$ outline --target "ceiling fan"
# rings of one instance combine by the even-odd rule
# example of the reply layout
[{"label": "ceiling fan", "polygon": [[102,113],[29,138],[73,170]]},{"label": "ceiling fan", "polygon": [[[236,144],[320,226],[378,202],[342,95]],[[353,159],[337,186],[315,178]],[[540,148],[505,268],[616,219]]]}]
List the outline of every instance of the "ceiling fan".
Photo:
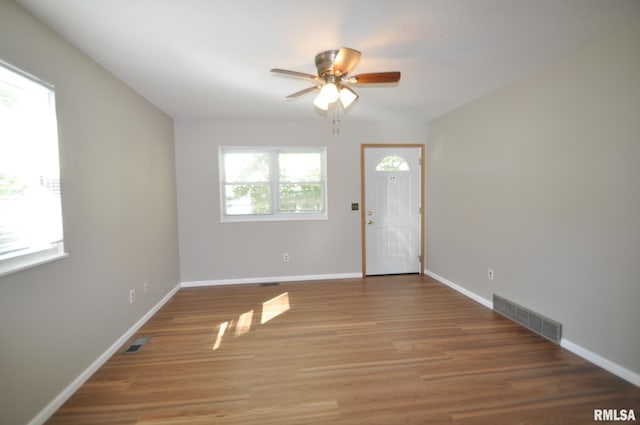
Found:
[{"label": "ceiling fan", "polygon": [[367,73],[349,76],[350,72],[354,69],[360,60],[361,52],[350,48],[343,47],[337,50],[328,50],[315,55],[315,63],[317,70],[317,75],[277,68],[272,68],[270,72],[309,79],[315,82],[313,86],[289,95],[287,99],[295,98],[319,89],[321,91],[313,103],[320,109],[326,111],[339,100],[345,110],[359,97],[348,84],[364,84],[395,83],[400,80],[401,75],[400,71]]}]

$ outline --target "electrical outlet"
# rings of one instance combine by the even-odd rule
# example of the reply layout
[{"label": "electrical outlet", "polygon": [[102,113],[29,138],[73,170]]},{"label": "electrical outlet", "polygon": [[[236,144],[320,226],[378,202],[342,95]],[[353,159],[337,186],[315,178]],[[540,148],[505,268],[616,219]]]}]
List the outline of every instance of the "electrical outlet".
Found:
[{"label": "electrical outlet", "polygon": [[147,281],[145,281],[143,285],[145,295],[146,294],[147,294],[150,288],[149,282]]},{"label": "electrical outlet", "polygon": [[494,279],[494,270],[490,268],[489,267],[487,274],[488,279],[493,281]]},{"label": "electrical outlet", "polygon": [[290,258],[290,257],[288,252],[284,252],[286,253],[283,253],[283,261],[285,262],[289,262]]},{"label": "electrical outlet", "polygon": [[135,299],[135,289],[131,289],[129,293],[129,300],[131,304],[134,303]]}]

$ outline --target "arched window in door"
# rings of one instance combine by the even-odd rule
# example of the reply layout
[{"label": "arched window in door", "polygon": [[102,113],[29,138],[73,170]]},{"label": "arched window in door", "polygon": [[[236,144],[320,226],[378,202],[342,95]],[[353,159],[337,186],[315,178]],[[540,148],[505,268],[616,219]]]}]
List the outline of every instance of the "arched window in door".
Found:
[{"label": "arched window in door", "polygon": [[389,155],[382,158],[378,163],[376,167],[376,171],[410,171],[409,165],[405,159],[399,156],[395,155]]}]

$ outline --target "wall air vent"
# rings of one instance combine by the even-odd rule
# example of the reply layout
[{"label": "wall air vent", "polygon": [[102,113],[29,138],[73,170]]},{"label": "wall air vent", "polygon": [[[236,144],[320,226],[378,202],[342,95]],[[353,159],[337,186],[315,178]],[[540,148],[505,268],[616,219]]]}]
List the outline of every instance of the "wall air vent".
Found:
[{"label": "wall air vent", "polygon": [[537,313],[523,307],[506,299],[494,294],[493,297],[493,310],[518,323],[536,333],[558,344],[559,344],[561,339],[562,325]]},{"label": "wall air vent", "polygon": [[148,341],[150,338],[149,336],[145,336],[143,337],[139,337],[134,340],[127,348],[124,352],[124,354],[128,354],[135,353],[139,352],[142,348]]}]

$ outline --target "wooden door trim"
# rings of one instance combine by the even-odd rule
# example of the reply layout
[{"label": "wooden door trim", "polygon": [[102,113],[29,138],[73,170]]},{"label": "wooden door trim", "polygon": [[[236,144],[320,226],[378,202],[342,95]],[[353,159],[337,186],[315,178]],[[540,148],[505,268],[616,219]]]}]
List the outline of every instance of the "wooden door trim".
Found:
[{"label": "wooden door trim", "polygon": [[365,182],[365,150],[368,148],[419,148],[420,150],[420,248],[420,269],[419,274],[424,275],[425,254],[424,256],[425,237],[424,224],[425,210],[425,144],[361,144],[360,154],[361,170],[361,244],[362,266],[362,277],[366,279],[366,213],[367,207],[366,203]]}]

